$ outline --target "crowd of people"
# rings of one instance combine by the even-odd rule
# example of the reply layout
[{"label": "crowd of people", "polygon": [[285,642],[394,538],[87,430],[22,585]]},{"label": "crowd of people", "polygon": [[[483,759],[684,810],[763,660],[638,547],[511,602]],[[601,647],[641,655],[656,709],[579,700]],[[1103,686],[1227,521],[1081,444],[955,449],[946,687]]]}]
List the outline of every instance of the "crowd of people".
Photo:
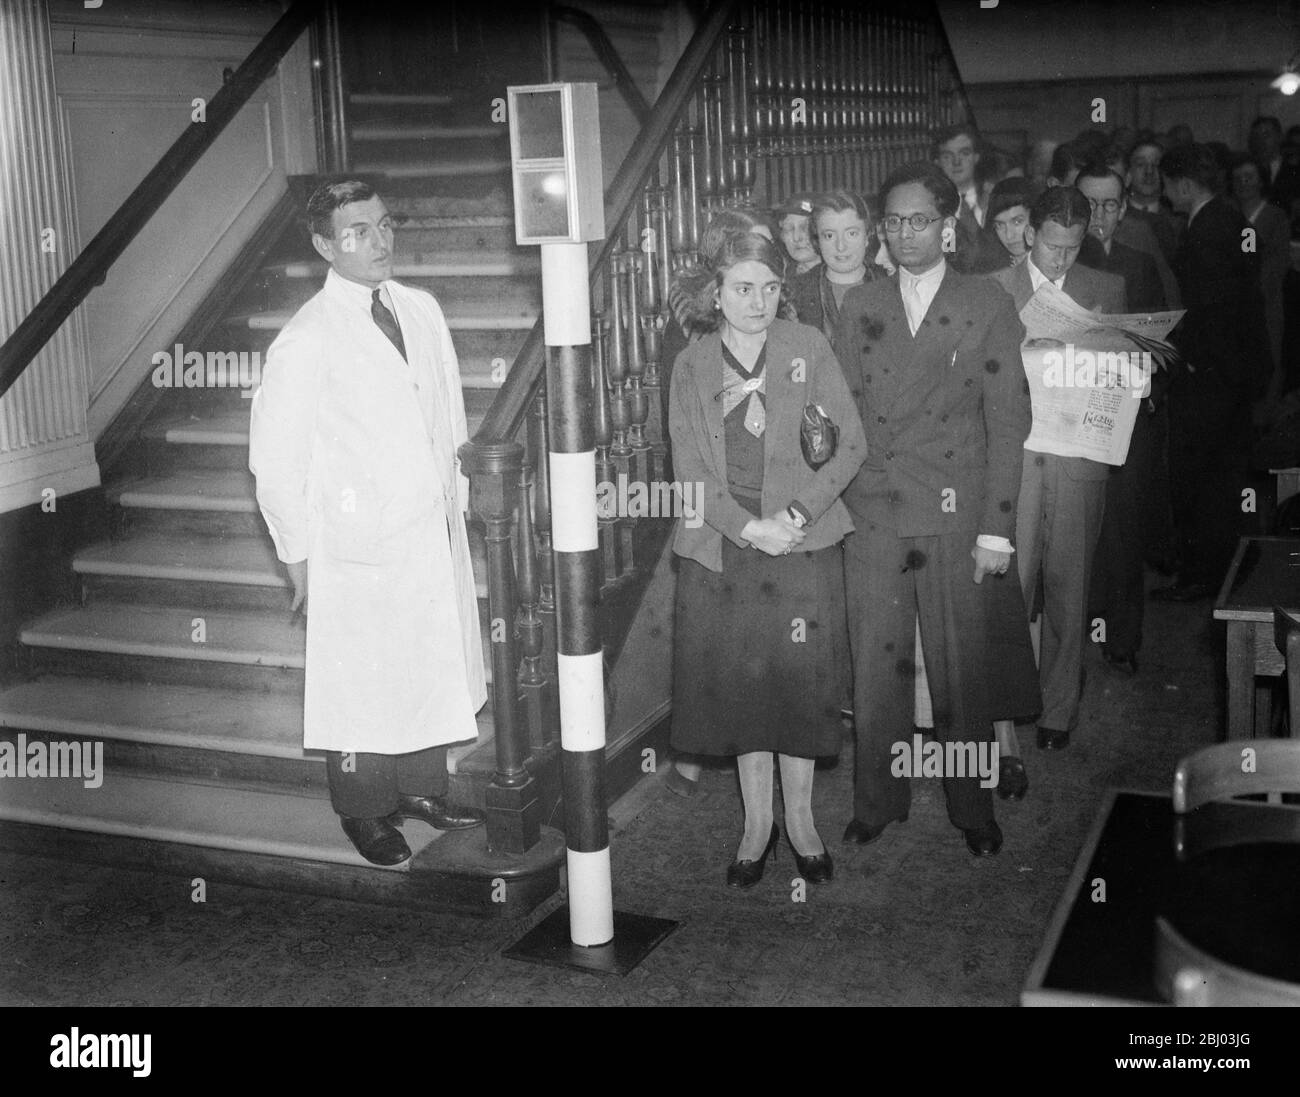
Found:
[{"label": "crowd of people", "polygon": [[[699,755],[737,758],[745,828],[726,883],[752,887],[775,847],[774,771],[780,772],[785,831],[803,878],[814,884],[833,879],[833,861],[811,813],[814,760],[840,752],[843,714],[852,713],[856,745],[853,807],[843,840],[868,844],[908,816],[911,768],[898,764],[918,728],[940,745],[949,817],[975,856],[995,855],[1003,845],[991,794],[1018,801],[1030,788],[1017,728],[1034,727],[1039,750],[1064,750],[1078,725],[1087,642],[1098,642],[1108,671],[1137,675],[1148,563],[1172,579],[1150,597],[1183,602],[1210,597],[1224,578],[1241,522],[1241,486],[1253,434],[1283,410],[1293,374],[1285,290],[1293,225],[1300,227],[1300,132],[1263,117],[1251,126],[1248,150],[1195,141],[1185,125],[1163,133],[1091,129],[1056,147],[1042,142],[1018,158],[991,146],[968,124],[935,133],[930,158],[896,168],[873,197],[838,189],[787,196],[769,210],[720,210],[704,232],[699,261],[675,278],[660,361],[674,478],[696,483],[702,525],[679,524],[672,742],[678,753],[668,787],[691,796],[699,777]],[[1106,314],[1186,310],[1139,412],[1122,467],[1025,447],[1035,415],[1021,358],[1022,308],[1047,281],[1084,308]],[[991,776],[974,763],[996,744]]]}]

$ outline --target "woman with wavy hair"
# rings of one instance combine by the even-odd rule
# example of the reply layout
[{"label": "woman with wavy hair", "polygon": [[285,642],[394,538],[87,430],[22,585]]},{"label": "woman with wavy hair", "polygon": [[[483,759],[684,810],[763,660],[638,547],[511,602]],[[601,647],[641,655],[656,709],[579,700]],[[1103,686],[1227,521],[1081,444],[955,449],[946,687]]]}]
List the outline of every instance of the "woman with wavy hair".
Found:
[{"label": "woman with wavy hair", "polygon": [[[701,293],[711,294],[713,282],[712,259],[728,240],[751,232],[772,240],[772,228],[761,213],[738,209],[718,211],[703,230],[699,252],[704,261],[690,264],[672,279],[667,296],[669,311],[660,350],[660,393],[663,430],[666,438],[668,432],[670,383],[675,359],[688,345],[714,328],[711,304],[706,302],[702,313],[696,303]],[[689,797],[696,794],[702,766],[697,760],[679,755],[675,758],[667,777],[667,787],[678,796]],[[793,318],[793,311],[787,307],[787,315]]]},{"label": "woman with wavy hair", "polygon": [[832,338],[844,297],[852,287],[887,276],[885,271],[872,261],[877,245],[874,217],[866,199],[859,194],[843,190],[837,190],[816,198],[812,216],[813,242],[822,258],[821,264],[791,279],[790,297],[800,322],[820,329],[827,338]]},{"label": "woman with wavy hair", "polygon": [[[843,736],[840,712],[849,674],[842,540],[853,528],[840,495],[866,458],[865,439],[855,403],[831,348],[820,331],[779,317],[784,263],[781,251],[766,237],[750,234],[730,238],[712,261],[713,282],[698,292],[693,325],[713,327],[678,356],[673,379],[669,425],[678,480],[695,484],[698,512],[681,517],[672,546],[680,558],[675,613],[672,746],[692,754],[736,756],[744,808],[744,831],[726,884],[742,889],[758,883],[780,835],[773,808],[774,754],[779,760],[786,832],[800,873],[809,884],[830,881],[834,868],[812,817],[811,798],[815,758],[838,754]],[[801,427],[808,406],[818,407],[838,427],[838,444],[814,469],[802,446]]]}]

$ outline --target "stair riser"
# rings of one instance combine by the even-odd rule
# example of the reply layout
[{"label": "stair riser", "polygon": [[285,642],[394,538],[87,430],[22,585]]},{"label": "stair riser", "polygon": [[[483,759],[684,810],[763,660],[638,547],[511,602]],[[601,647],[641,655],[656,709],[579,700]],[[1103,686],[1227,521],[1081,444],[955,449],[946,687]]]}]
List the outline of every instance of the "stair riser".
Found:
[{"label": "stair riser", "polygon": [[164,684],[201,686],[267,692],[302,697],[304,688],[304,671],[299,669],[227,663],[213,660],[200,660],[106,653],[61,648],[25,647],[25,652],[35,673],[58,673]]},{"label": "stair riser", "polygon": [[[108,738],[90,733],[71,735],[59,733],[23,730],[27,741],[103,741],[104,783],[110,782],[115,771],[135,776],[158,775],[258,783],[308,794],[329,795],[323,755],[313,755],[299,759],[279,758],[166,744]],[[20,729],[2,729],[0,739],[15,742]]]},{"label": "stair riser", "polygon": [[494,257],[506,254],[513,254],[518,251],[513,224],[500,226],[488,225],[454,226],[423,226],[411,225],[398,229],[397,253],[421,261],[431,261],[450,252],[458,253],[480,251]]},{"label": "stair riser", "polygon": [[[354,158],[361,163],[450,163],[472,161],[508,160],[510,155],[508,131],[502,124],[500,136],[491,137],[399,138],[354,141],[351,151]],[[385,131],[393,127],[394,123],[385,123]],[[428,121],[419,124],[428,126]]]},{"label": "stair riser", "polygon": [[377,192],[388,202],[390,209],[410,198],[431,198],[464,203],[475,202],[474,213],[495,213],[500,211],[501,203],[477,205],[484,195],[497,190],[508,196],[512,184],[508,170],[495,170],[479,174],[447,176],[393,176],[376,181]]},{"label": "stair riser", "polygon": [[109,601],[121,603],[181,606],[197,611],[237,610],[252,609],[288,613],[292,594],[288,587],[257,586],[235,583],[199,582],[188,579],[164,579],[129,576],[81,575],[86,602]]},{"label": "stair riser", "polygon": [[513,217],[512,184],[508,178],[502,183],[480,187],[470,198],[450,197],[435,191],[417,191],[405,192],[385,201],[391,213],[411,216],[457,217],[462,216],[496,216]]},{"label": "stair riser", "polygon": [[119,511],[123,517],[123,528],[135,535],[144,535],[151,532],[170,534],[193,534],[217,537],[237,537],[260,536],[265,535],[265,525],[259,513],[160,509],[141,507],[119,507]]},{"label": "stair riser", "polygon": [[150,439],[145,445],[147,464],[150,476],[158,476],[180,471],[233,469],[248,470],[248,445],[209,445],[189,443],[172,443],[159,439]]},{"label": "stair riser", "polygon": [[[85,603],[108,602],[184,607],[187,611],[256,610],[288,614],[291,597],[290,588],[246,584],[130,576],[80,575]],[[475,572],[482,570],[476,557]],[[486,582],[485,576],[477,576],[480,582]]]},{"label": "stair riser", "polygon": [[0,849],[35,856],[75,860],[94,865],[113,864],[154,874],[165,873],[187,882],[197,875],[207,880],[377,904],[388,909],[399,906],[415,910],[423,917],[439,912],[494,919],[524,917],[558,890],[560,864],[563,858],[562,838],[544,830],[544,843],[526,872],[509,874],[505,903],[500,901],[499,879],[489,867],[480,873],[428,870],[392,872],[284,857],[117,836],[22,823],[0,822]]}]

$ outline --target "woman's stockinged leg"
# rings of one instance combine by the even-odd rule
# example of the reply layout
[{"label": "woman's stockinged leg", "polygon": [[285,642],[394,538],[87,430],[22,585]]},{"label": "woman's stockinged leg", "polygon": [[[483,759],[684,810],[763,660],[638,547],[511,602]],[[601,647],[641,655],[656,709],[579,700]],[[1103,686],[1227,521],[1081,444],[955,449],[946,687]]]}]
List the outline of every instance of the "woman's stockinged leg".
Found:
[{"label": "woman's stockinged leg", "polygon": [[736,860],[756,860],[761,856],[769,841],[773,819],[773,754],[767,750],[737,755],[737,764],[745,813],[744,835],[736,856]]},{"label": "woman's stockinged leg", "polygon": [[811,811],[811,797],[815,763],[814,759],[779,754],[786,826],[792,846],[798,853],[806,857],[824,853],[824,846],[817,832]]}]

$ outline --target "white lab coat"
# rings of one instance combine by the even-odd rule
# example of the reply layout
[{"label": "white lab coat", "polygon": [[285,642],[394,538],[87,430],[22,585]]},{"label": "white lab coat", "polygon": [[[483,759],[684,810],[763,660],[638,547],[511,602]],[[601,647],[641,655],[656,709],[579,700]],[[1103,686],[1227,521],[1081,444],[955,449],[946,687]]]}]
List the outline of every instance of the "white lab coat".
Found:
[{"label": "white lab coat", "polygon": [[468,504],[468,482],[459,472],[455,450],[468,436],[457,358],[442,311],[431,294],[390,281],[386,285],[407,349],[407,363],[374,322],[369,311],[369,291],[330,272],[321,291],[296,313],[270,347],[250,418],[250,466],[257,479],[257,499],[282,562],[309,562],[304,748],[398,754],[477,737],[475,714],[487,697],[473,576],[463,514]]}]

